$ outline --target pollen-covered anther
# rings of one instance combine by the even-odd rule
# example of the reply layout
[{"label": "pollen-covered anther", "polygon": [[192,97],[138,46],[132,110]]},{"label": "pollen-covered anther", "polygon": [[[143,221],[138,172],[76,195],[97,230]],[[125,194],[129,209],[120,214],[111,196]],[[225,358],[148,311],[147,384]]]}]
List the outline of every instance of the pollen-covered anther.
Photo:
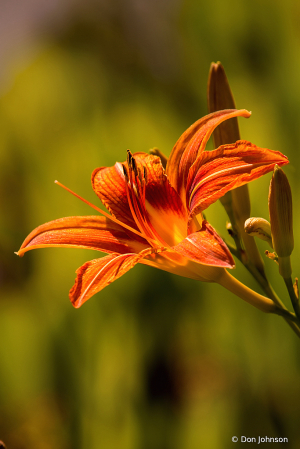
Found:
[{"label": "pollen-covered anther", "polygon": [[136,175],[137,173],[137,168],[135,159],[132,154],[130,150],[127,150],[127,161],[130,172],[133,171]]},{"label": "pollen-covered anther", "polygon": [[127,169],[125,165],[126,164],[122,164],[123,173],[125,178],[125,182],[128,183],[129,179],[129,177]]},{"label": "pollen-covered anther", "polygon": [[231,222],[227,222],[226,224],[226,228],[228,233],[231,237],[233,237],[237,234],[236,233],[234,230]]},{"label": "pollen-covered anther", "polygon": [[127,150],[127,162],[129,171],[129,175],[130,185],[131,185],[136,196],[142,195],[143,178],[141,170],[136,161],[136,160],[130,151],[131,150]]},{"label": "pollen-covered anther", "polygon": [[127,161],[129,166],[131,163],[131,159],[133,156],[130,150],[128,148],[127,151]]},{"label": "pollen-covered anther", "polygon": [[137,165],[134,157],[132,155],[131,160],[132,168],[134,173],[137,178],[139,174],[138,171]]},{"label": "pollen-covered anther", "polygon": [[125,188],[129,207],[133,218],[138,228],[145,238],[149,242],[152,247],[153,243],[153,240],[157,242],[164,243],[156,231],[151,224],[148,219],[145,203],[146,185],[144,177],[142,175],[146,173],[146,168],[143,164],[138,164],[129,149],[127,151],[127,158],[128,172],[126,165],[122,164],[124,176],[125,176]]},{"label": "pollen-covered anther", "polygon": [[267,250],[265,250],[265,253],[266,257],[267,257],[272,260],[278,264],[278,256],[275,252],[271,252]]}]

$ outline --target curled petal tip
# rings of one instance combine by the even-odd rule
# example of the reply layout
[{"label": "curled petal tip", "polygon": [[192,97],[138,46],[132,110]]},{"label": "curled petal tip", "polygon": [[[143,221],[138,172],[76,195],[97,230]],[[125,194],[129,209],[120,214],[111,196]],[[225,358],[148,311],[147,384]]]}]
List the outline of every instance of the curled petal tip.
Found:
[{"label": "curled petal tip", "polygon": [[244,113],[241,115],[245,118],[249,118],[252,114],[252,111],[249,111],[245,109],[240,110]]},{"label": "curled petal tip", "polygon": [[23,246],[23,243],[21,247],[19,250],[19,251],[13,253],[15,254],[19,257],[22,258],[25,254],[27,251],[26,247]]}]

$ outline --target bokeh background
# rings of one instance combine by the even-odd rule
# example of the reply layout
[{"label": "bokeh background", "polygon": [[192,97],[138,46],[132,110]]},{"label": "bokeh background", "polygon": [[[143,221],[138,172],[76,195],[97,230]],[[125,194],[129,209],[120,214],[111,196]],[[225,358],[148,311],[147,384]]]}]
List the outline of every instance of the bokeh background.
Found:
[{"label": "bokeh background", "polygon": [[[156,146],[168,155],[180,134],[192,123],[207,112],[206,87],[210,62],[220,60],[225,68],[238,106],[253,111],[251,120],[240,120],[242,137],[262,146],[281,151],[289,157],[290,165],[285,169],[292,187],[294,200],[295,254],[299,254],[299,202],[300,82],[300,3],[294,0],[211,0],[85,0],[2,0],[0,7],[0,186],[0,437],[10,449],[215,449],[240,447],[231,441],[233,435],[287,437],[290,447],[299,448],[299,392],[299,340],[280,318],[263,314],[215,285],[196,282],[140,265],[75,311],[68,300],[68,292],[74,281],[76,268],[99,255],[94,251],[52,248],[30,252],[21,259],[14,255],[29,232],[42,223],[68,215],[91,215],[90,208],[54,184],[57,179],[99,206],[90,184],[90,176],[94,168],[124,160],[126,149],[144,152]],[[271,174],[250,184],[253,216],[268,217],[267,195]],[[226,237],[226,217],[219,202],[206,211],[208,220]],[[276,290],[288,305],[287,295],[275,264],[266,259],[266,268]],[[248,285],[260,290],[238,262],[235,274]],[[300,260],[293,256],[294,275],[300,275]]]}]

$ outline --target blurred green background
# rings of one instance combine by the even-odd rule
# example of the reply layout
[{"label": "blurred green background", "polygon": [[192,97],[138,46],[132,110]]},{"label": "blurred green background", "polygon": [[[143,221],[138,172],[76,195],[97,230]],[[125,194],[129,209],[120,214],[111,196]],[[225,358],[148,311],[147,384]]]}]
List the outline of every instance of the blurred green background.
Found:
[{"label": "blurred green background", "polygon": [[[287,437],[290,447],[298,448],[300,443],[299,418],[299,341],[281,318],[263,314],[215,285],[196,282],[140,265],[75,311],[69,302],[68,293],[75,279],[75,270],[85,262],[99,256],[96,252],[72,249],[46,249],[30,252],[20,259],[14,255],[29,232],[38,225],[63,216],[92,214],[90,208],[54,184],[55,178],[99,206],[90,184],[90,177],[94,168],[124,161],[127,147],[134,151],[146,151],[155,146],[168,155],[177,139],[190,124],[206,113],[206,85],[210,62],[220,60],[225,68],[238,106],[253,111],[251,120],[240,119],[241,137],[261,146],[281,151],[289,157],[290,165],[285,169],[292,187],[294,202],[295,254],[299,254],[300,220],[298,201],[300,182],[295,168],[299,165],[300,117],[300,3],[293,0],[212,1],[180,0],[90,0],[86,1],[2,0],[0,8],[0,289],[0,437],[10,449],[225,449],[240,446],[230,440],[233,435]],[[271,174],[251,184],[252,215],[268,218],[268,187]],[[219,202],[206,211],[208,220],[224,235],[226,217]],[[266,259],[266,269],[278,293],[289,304],[276,265]],[[255,283],[238,263],[235,276],[259,291]],[[293,255],[294,276],[300,275],[300,261]]]}]

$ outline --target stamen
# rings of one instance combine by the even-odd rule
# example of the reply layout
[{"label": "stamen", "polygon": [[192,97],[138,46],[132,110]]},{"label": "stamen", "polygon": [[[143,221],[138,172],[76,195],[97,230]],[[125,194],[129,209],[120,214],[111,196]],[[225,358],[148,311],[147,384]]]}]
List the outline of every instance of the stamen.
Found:
[{"label": "stamen", "polygon": [[[144,184],[144,191],[141,192],[140,197],[137,196],[138,197],[133,196],[133,200],[134,206],[138,216],[139,221],[142,222],[144,228],[147,234],[154,237],[158,241],[164,245],[165,247],[169,247],[166,242],[162,239],[158,233],[152,225],[152,224],[147,218],[147,211],[145,205],[145,195],[146,191],[145,182]],[[143,199],[143,201],[139,200],[141,196]]]},{"label": "stamen", "polygon": [[140,236],[141,237],[149,242],[151,240],[156,246],[157,242],[155,240],[148,237],[144,234],[136,230],[130,226],[120,221],[108,213],[99,208],[83,198],[79,195],[74,192],[70,189],[65,186],[58,181],[57,180],[54,182],[84,202],[104,216],[114,222],[127,229],[133,233]]},{"label": "stamen", "polygon": [[[130,169],[130,181],[125,185],[128,202],[132,215],[135,221],[137,226],[145,235],[150,236],[148,240],[151,245],[150,241],[153,236],[156,241],[161,243],[166,246],[165,242],[161,239],[157,232],[154,230],[152,225],[145,219],[146,211],[144,206],[145,202],[145,184],[144,179],[142,185],[141,185],[139,177],[135,176],[135,180],[133,180],[133,173]],[[136,162],[134,158],[129,150],[127,150],[128,160],[128,164],[130,168],[134,166],[136,170],[134,171],[138,171],[139,167],[137,167]],[[140,197],[142,197],[144,201],[141,204]],[[145,167],[143,166],[143,167],[145,171]]]},{"label": "stamen", "polygon": [[132,155],[132,157],[131,161],[133,170],[135,175],[138,176],[138,171],[135,159]]},{"label": "stamen", "polygon": [[125,182],[127,183],[129,179],[128,173],[125,165],[123,164],[122,163],[123,173],[125,178]]},{"label": "stamen", "polygon": [[[134,206],[132,202],[131,196],[129,191],[129,187],[127,183],[125,185],[128,202],[132,215],[136,224],[142,233],[146,233],[144,234],[147,235],[147,231],[145,227],[143,225],[143,221],[138,218],[136,214],[136,212]],[[145,237],[149,242],[151,245],[150,241],[153,239],[146,237]]]},{"label": "stamen", "polygon": [[142,185],[143,178],[142,174],[141,169],[142,168],[138,167],[138,177],[140,184],[141,187]]},{"label": "stamen", "polygon": [[133,156],[130,150],[127,150],[127,159],[128,167],[131,168],[132,164],[132,160]]},{"label": "stamen", "polygon": [[149,240],[147,236],[148,241],[154,238],[158,242],[169,248],[170,247],[160,236],[147,218],[147,213],[145,205],[146,188],[147,178],[147,168],[142,164],[144,177],[142,178],[142,169],[137,165],[136,161],[131,152],[127,149],[127,162],[129,170],[129,175],[127,175],[127,170],[125,175],[126,185],[126,190],[128,202],[132,215],[138,228],[146,235],[151,236]]}]

